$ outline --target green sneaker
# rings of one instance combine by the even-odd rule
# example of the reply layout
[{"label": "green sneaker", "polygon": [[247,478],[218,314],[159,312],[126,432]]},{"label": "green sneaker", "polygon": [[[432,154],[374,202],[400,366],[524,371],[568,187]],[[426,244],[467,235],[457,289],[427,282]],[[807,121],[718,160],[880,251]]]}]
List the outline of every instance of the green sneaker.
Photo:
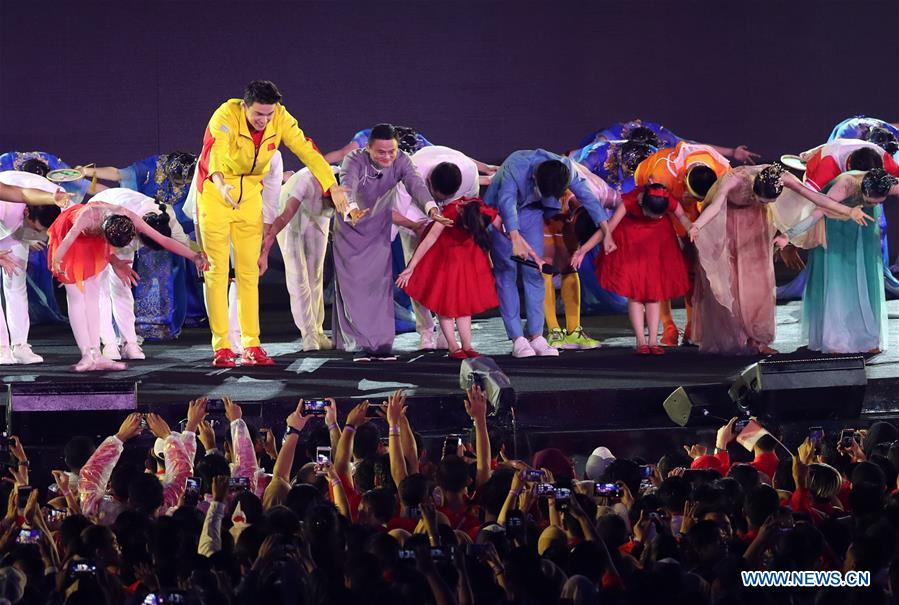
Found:
[{"label": "green sneaker", "polygon": [[561,345],[563,349],[595,349],[601,347],[601,341],[591,338],[584,333],[583,329],[580,325],[577,329],[567,334],[563,340]]},{"label": "green sneaker", "polygon": [[547,341],[550,347],[559,348],[563,348],[565,340],[565,336],[564,332],[560,329],[556,329],[550,331],[547,338]]}]

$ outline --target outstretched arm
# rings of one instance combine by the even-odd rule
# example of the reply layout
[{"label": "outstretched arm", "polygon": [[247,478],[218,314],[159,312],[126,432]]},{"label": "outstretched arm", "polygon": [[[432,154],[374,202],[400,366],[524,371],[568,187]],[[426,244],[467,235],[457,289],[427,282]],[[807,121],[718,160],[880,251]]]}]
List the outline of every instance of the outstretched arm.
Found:
[{"label": "outstretched arm", "polygon": [[866,225],[866,219],[873,222],[873,218],[867,214],[859,207],[851,208],[842,204],[828,196],[817,192],[806,186],[796,177],[786,172],[783,176],[784,187],[788,188],[810,201],[819,207],[832,212],[836,214],[850,218],[862,226]]},{"label": "outstretched arm", "polygon": [[165,236],[161,234],[144,222],[142,218],[135,213],[127,209],[119,208],[116,213],[124,214],[132,220],[138,233],[147,237],[157,243],[165,249],[173,253],[189,259],[196,263],[201,253],[195,252],[188,247],[173,239]]},{"label": "outstretched arm", "polygon": [[51,193],[31,188],[26,188],[10,185],[0,184],[0,200],[7,202],[28,204],[37,206],[44,205],[58,205],[64,208],[67,204],[70,196],[62,189],[58,189],[55,193]]},{"label": "outstretched arm", "polygon": [[403,288],[407,285],[413,273],[415,268],[423,256],[427,253],[437,240],[445,228],[443,224],[435,221],[428,234],[417,248],[412,258],[406,268],[398,277],[396,283],[398,287]]},{"label": "outstretched arm", "polygon": [[698,219],[694,222],[690,231],[691,240],[695,239],[698,232],[716,216],[726,202],[729,192],[733,189],[736,179],[731,174],[727,174],[722,178],[714,196],[708,204],[704,205],[703,210]]},{"label": "outstretched arm", "polygon": [[90,178],[96,176],[97,179],[118,183],[122,180],[121,171],[115,167],[98,167],[88,166],[86,167],[78,167],[82,172],[85,177]]},{"label": "outstretched arm", "polygon": [[680,203],[678,202],[674,212],[675,215],[685,230],[685,231],[689,232],[692,226],[692,221],[688,218],[683,209]]}]

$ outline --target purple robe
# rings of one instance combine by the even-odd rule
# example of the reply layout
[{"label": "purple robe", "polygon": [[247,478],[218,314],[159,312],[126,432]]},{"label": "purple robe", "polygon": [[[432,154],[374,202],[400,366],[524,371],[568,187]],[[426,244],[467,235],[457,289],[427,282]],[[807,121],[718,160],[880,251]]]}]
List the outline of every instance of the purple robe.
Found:
[{"label": "purple robe", "polygon": [[372,163],[366,149],[357,149],[346,156],[340,170],[340,185],[348,190],[348,198],[362,209],[370,209],[369,214],[360,220],[355,227],[336,214],[333,232],[333,254],[335,270],[335,293],[332,311],[332,324],[335,346],[346,351],[363,351],[379,355],[390,354],[395,336],[391,250],[391,230],[396,184],[402,182],[416,204],[426,212],[434,202],[426,184],[407,155],[401,152],[390,167],[382,169]]}]

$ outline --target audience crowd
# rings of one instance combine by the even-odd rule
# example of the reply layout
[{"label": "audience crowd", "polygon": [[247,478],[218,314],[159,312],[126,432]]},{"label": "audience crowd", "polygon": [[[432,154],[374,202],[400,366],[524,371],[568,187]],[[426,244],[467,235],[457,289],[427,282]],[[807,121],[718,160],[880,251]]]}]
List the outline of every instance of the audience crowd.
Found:
[{"label": "audience crowd", "polygon": [[[741,425],[734,418],[718,430],[715,444],[691,444],[653,461],[617,457],[606,447],[596,447],[578,472],[570,452],[546,448],[523,460],[515,459],[502,431],[488,428],[489,403],[477,386],[467,393],[465,408],[473,423],[470,433],[449,436],[429,449],[410,424],[402,390],[377,407],[365,402],[350,408],[341,427],[336,401],[302,402],[286,419],[287,431],[279,441],[270,429],[249,427],[239,405],[225,398],[220,413],[204,398],[190,403],[186,420],[177,433],[157,414],[130,414],[117,432],[98,444],[85,437],[73,437],[65,447],[66,469],[54,471],[51,486],[30,486],[27,447],[11,436],[0,456],[9,470],[7,512],[0,525],[0,604],[280,604],[451,605],[509,604],[642,605],[893,603],[899,583],[899,495],[899,431],[886,421],[867,429],[810,435],[791,453],[777,437],[777,427],[769,426],[752,445],[752,462],[731,462]],[[869,571],[871,586],[864,588],[761,588],[744,586],[740,572],[754,570]],[[135,438],[148,431],[157,438],[151,449],[138,445]]]}]

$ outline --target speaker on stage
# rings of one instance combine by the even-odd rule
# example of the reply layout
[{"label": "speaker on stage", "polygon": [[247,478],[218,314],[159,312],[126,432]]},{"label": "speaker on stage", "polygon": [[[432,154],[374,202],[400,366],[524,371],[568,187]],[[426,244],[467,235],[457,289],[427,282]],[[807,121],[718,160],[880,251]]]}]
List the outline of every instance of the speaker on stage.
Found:
[{"label": "speaker on stage", "polygon": [[729,390],[730,397],[740,408],[760,417],[777,420],[824,419],[854,419],[860,417],[867,381],[864,356],[843,356],[820,358],[776,360],[764,360],[745,369]]},{"label": "speaker on stage", "polygon": [[6,412],[6,426],[9,433],[17,435],[27,442],[51,443],[68,440],[73,435],[107,436],[116,432],[121,422],[128,414],[137,410],[137,383],[122,381],[93,382],[10,383],[8,389],[8,400]]},{"label": "speaker on stage", "polygon": [[484,356],[462,360],[460,371],[460,386],[464,391],[477,383],[486,393],[487,397],[493,408],[489,413],[494,414],[502,407],[511,406],[515,400],[515,394],[508,376],[503,372],[492,358]]}]

